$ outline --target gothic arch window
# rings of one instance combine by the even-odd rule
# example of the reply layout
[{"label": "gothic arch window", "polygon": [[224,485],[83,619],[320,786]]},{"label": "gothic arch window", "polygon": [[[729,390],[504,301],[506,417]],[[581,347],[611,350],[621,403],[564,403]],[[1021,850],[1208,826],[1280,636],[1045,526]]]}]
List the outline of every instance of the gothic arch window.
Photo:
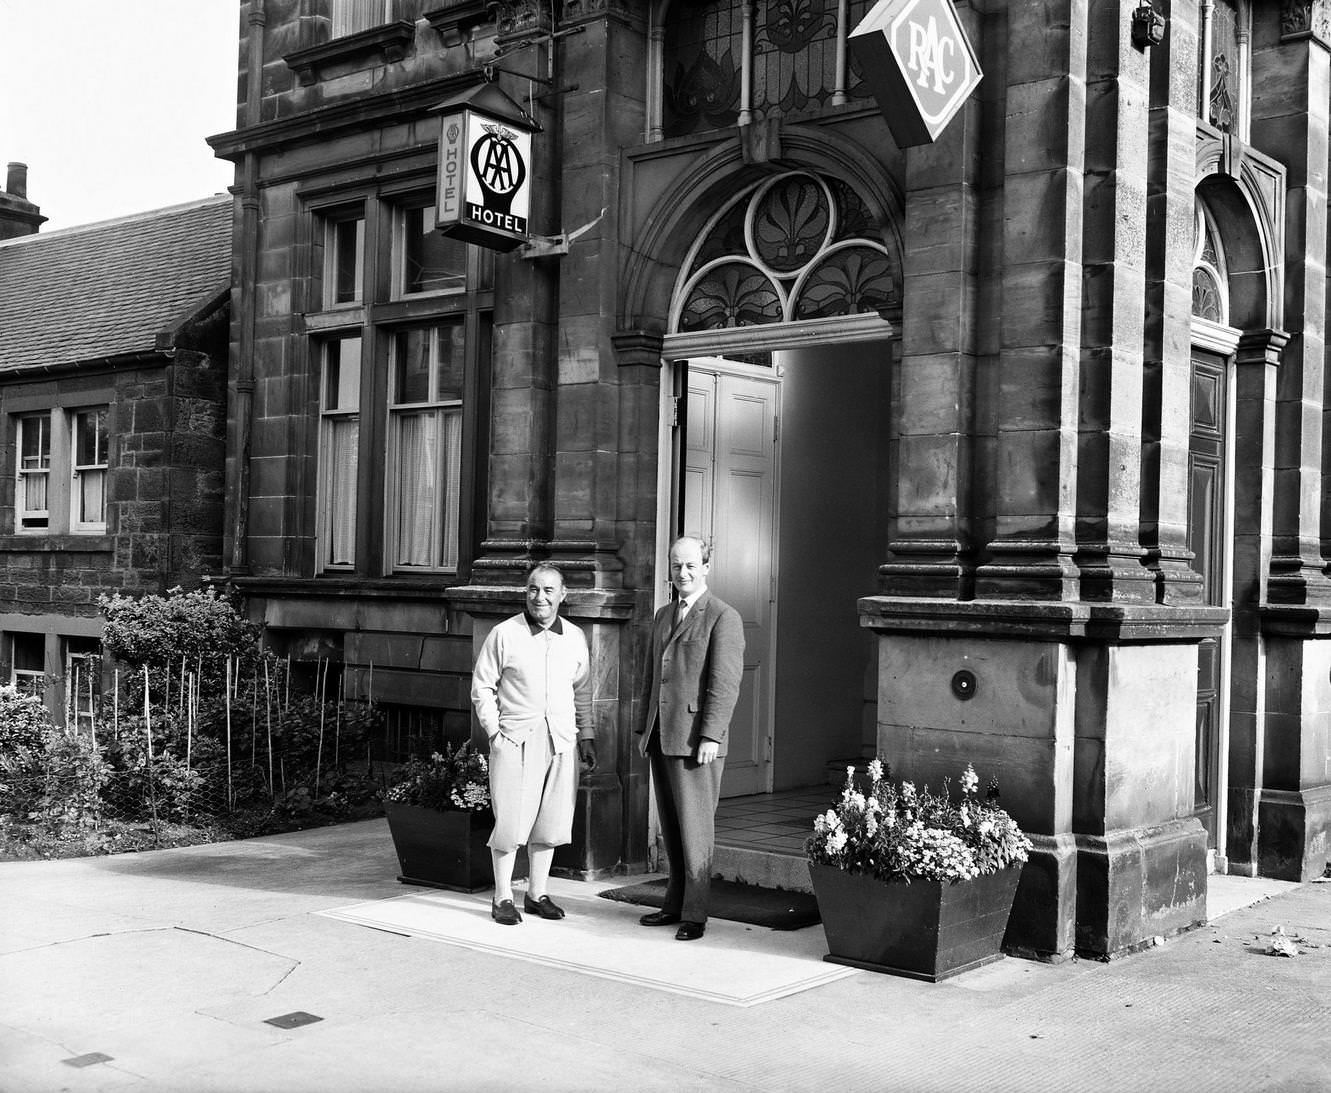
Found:
[{"label": "gothic arch window", "polygon": [[1214,219],[1203,202],[1197,201],[1195,208],[1195,251],[1192,292],[1192,315],[1220,325],[1228,325],[1228,276],[1219,236]]},{"label": "gothic arch window", "polygon": [[794,114],[869,96],[848,51],[845,39],[872,6],[873,0],[784,0],[780,3],[758,4],[751,0],[677,0],[657,4],[653,34],[653,63],[649,66],[650,140],[706,132],[777,115]]},{"label": "gothic arch window", "polygon": [[1248,133],[1251,50],[1250,46],[1251,14],[1249,0],[1203,0],[1200,9],[1200,50],[1198,76],[1198,115],[1220,130],[1246,140]]},{"label": "gothic arch window", "polygon": [[759,182],[740,192],[713,217],[683,263],[671,328],[680,333],[872,313],[893,313],[901,307],[901,276],[894,254],[874,236],[873,220],[858,195],[845,183],[802,171],[791,171]]}]

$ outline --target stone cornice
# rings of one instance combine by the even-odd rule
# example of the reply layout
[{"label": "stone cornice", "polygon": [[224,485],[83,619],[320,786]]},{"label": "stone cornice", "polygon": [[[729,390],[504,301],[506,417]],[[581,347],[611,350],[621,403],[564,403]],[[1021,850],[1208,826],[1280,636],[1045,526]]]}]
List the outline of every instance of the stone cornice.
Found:
[{"label": "stone cornice", "polygon": [[399,121],[413,115],[424,115],[441,100],[483,80],[484,76],[480,69],[470,69],[443,78],[431,80],[376,95],[360,96],[332,106],[298,113],[276,120],[208,137],[207,141],[219,158],[236,160],[248,152],[258,152],[310,140],[326,140],[330,135],[347,130],[363,130],[379,120],[390,117]]},{"label": "stone cornice", "polygon": [[959,600],[874,596],[858,600],[860,626],[877,631],[1064,642],[1119,644],[1163,643],[1189,644],[1217,636],[1230,614],[1225,608],[1200,605],[1170,606],[1154,604],[1100,603],[1081,601],[1051,601]]},{"label": "stone cornice", "polygon": [[1331,48],[1331,0],[1282,0],[1280,20],[1281,41],[1286,42],[1310,39],[1327,48]]}]

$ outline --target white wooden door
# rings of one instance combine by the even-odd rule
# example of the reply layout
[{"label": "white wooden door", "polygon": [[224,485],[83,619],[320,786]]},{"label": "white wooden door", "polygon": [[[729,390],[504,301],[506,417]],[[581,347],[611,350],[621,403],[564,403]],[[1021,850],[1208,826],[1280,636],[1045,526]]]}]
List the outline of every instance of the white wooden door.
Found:
[{"label": "white wooden door", "polygon": [[746,646],[741,694],[731,724],[722,795],[730,797],[771,791],[772,720],[776,593],[774,544],[777,428],[779,384],[776,378],[733,374],[689,362],[682,479],[684,530],[707,534],[714,543],[708,587],[738,611],[744,623]]}]

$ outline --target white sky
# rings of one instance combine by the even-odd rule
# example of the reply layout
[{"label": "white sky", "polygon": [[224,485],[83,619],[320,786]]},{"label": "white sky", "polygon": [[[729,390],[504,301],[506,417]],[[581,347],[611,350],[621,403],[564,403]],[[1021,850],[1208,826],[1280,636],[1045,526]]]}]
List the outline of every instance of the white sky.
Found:
[{"label": "white sky", "polygon": [[224,191],[233,182],[233,165],[214,157],[205,137],[234,129],[240,0],[0,0],[0,165],[19,161],[28,164],[28,197],[48,219],[43,232],[194,200]]}]

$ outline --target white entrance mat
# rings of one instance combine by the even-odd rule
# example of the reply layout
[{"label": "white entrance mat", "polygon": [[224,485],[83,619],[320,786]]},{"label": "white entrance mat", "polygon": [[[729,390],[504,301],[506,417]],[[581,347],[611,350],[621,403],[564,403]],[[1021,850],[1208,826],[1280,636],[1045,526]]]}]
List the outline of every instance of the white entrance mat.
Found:
[{"label": "white entrance mat", "polygon": [[[564,920],[547,921],[526,913],[520,926],[501,926],[490,919],[491,892],[469,894],[421,888],[401,896],[315,912],[328,917],[381,930],[439,941],[479,951],[729,1005],[748,1007],[858,974],[856,969],[821,961],[827,947],[821,927],[782,932],[718,919],[709,920],[704,938],[689,943],[674,940],[675,927],[644,928],[636,920],[647,909],[597,898],[598,891],[626,883],[622,877],[607,885],[555,879],[550,881],[549,895],[568,912]],[[522,893],[519,887],[515,901],[521,907]]]}]

